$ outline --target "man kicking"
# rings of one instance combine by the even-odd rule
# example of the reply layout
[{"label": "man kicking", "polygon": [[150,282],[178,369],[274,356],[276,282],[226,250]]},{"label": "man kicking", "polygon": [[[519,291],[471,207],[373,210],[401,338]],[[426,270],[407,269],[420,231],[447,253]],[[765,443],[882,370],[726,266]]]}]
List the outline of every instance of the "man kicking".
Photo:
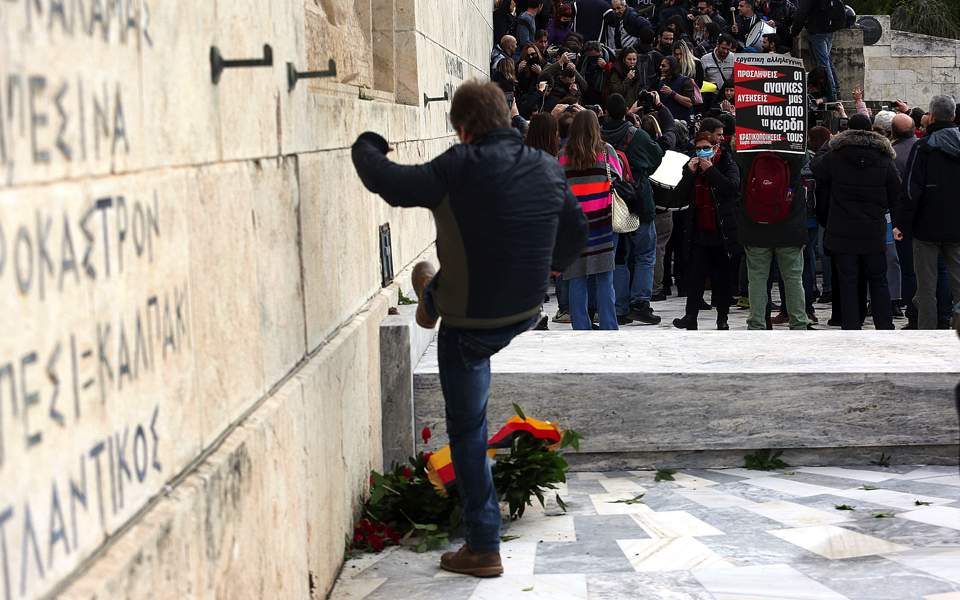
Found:
[{"label": "man kicking", "polygon": [[496,84],[468,81],[460,86],[451,101],[450,120],[461,142],[427,164],[410,166],[393,163],[384,156],[391,151],[385,138],[371,132],[362,133],[352,147],[352,159],[363,184],[392,206],[429,208],[436,222],[439,271],[424,261],[413,268],[412,280],[419,302],[415,319],[420,326],[431,329],[442,316],[438,339],[438,365],[446,412],[446,421],[466,533],[466,544],[456,552],[448,552],[441,557],[442,569],[477,576],[499,576],[503,571],[499,551],[501,516],[487,456],[487,427],[486,410],[490,380],[490,357],[537,323],[551,271],[561,271],[579,256],[587,235],[586,221],[556,159],[524,145],[520,133],[513,129],[502,91]]}]

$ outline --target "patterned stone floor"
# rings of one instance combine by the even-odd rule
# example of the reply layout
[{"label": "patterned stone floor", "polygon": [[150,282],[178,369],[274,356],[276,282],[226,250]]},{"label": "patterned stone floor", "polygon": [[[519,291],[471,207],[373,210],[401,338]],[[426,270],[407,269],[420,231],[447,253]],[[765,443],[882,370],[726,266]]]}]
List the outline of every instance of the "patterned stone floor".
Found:
[{"label": "patterned stone floor", "polygon": [[[957,467],[802,467],[766,473],[739,469],[682,471],[673,482],[654,482],[654,472],[573,473],[561,493],[569,508],[565,514],[552,502],[507,525],[503,534],[517,537],[503,544],[504,577],[482,580],[442,572],[438,566],[440,551],[417,554],[405,548],[393,548],[379,555],[363,555],[347,561],[332,599],[606,600],[632,599],[697,600],[960,600],[960,478]],[[848,505],[855,510],[836,510],[837,505]]]}]

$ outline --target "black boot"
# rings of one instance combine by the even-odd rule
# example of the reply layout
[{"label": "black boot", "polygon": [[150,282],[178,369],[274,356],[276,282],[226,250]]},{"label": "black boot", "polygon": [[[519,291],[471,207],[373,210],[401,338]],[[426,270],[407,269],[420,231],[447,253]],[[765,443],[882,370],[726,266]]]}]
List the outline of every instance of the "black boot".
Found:
[{"label": "black boot", "polygon": [[679,329],[683,329],[691,331],[697,330],[698,328],[697,320],[691,316],[685,315],[684,317],[675,319],[673,321],[673,326]]},{"label": "black boot", "polygon": [[660,324],[662,318],[654,314],[649,302],[644,301],[631,306],[630,311],[626,317],[643,324],[654,325]]},{"label": "black boot", "polygon": [[728,313],[729,309],[717,307],[717,313],[718,311],[717,320],[717,330],[725,331],[730,329],[728,322]]}]

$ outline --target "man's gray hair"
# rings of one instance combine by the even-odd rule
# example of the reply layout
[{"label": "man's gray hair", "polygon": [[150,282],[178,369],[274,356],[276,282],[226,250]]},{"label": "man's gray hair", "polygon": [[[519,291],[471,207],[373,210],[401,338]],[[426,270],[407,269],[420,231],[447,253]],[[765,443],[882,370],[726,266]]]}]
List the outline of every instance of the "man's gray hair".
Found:
[{"label": "man's gray hair", "polygon": [[952,122],[956,116],[956,101],[952,96],[944,95],[937,95],[932,98],[929,109],[932,116],[935,121],[939,121]]}]

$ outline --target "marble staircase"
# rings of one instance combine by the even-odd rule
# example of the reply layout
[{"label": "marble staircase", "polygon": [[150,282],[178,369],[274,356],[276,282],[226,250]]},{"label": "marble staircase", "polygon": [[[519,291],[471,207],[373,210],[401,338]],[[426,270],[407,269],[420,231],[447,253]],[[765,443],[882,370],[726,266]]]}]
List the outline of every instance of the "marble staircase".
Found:
[{"label": "marble staircase", "polygon": [[[743,456],[758,449],[783,449],[787,463],[808,465],[867,464],[884,453],[895,463],[957,464],[958,429],[953,390],[960,376],[960,357],[955,333],[948,331],[819,331],[813,332],[687,331],[633,328],[617,332],[532,331],[519,337],[492,361],[493,375],[488,413],[492,430],[513,413],[512,402],[521,405],[528,415],[550,420],[580,431],[584,440],[580,452],[569,455],[571,464],[580,469],[638,469],[662,466],[710,468],[743,466]],[[414,371],[414,410],[416,431],[427,425],[435,431],[429,447],[444,443],[443,402],[438,376],[435,347],[429,348]]]}]

